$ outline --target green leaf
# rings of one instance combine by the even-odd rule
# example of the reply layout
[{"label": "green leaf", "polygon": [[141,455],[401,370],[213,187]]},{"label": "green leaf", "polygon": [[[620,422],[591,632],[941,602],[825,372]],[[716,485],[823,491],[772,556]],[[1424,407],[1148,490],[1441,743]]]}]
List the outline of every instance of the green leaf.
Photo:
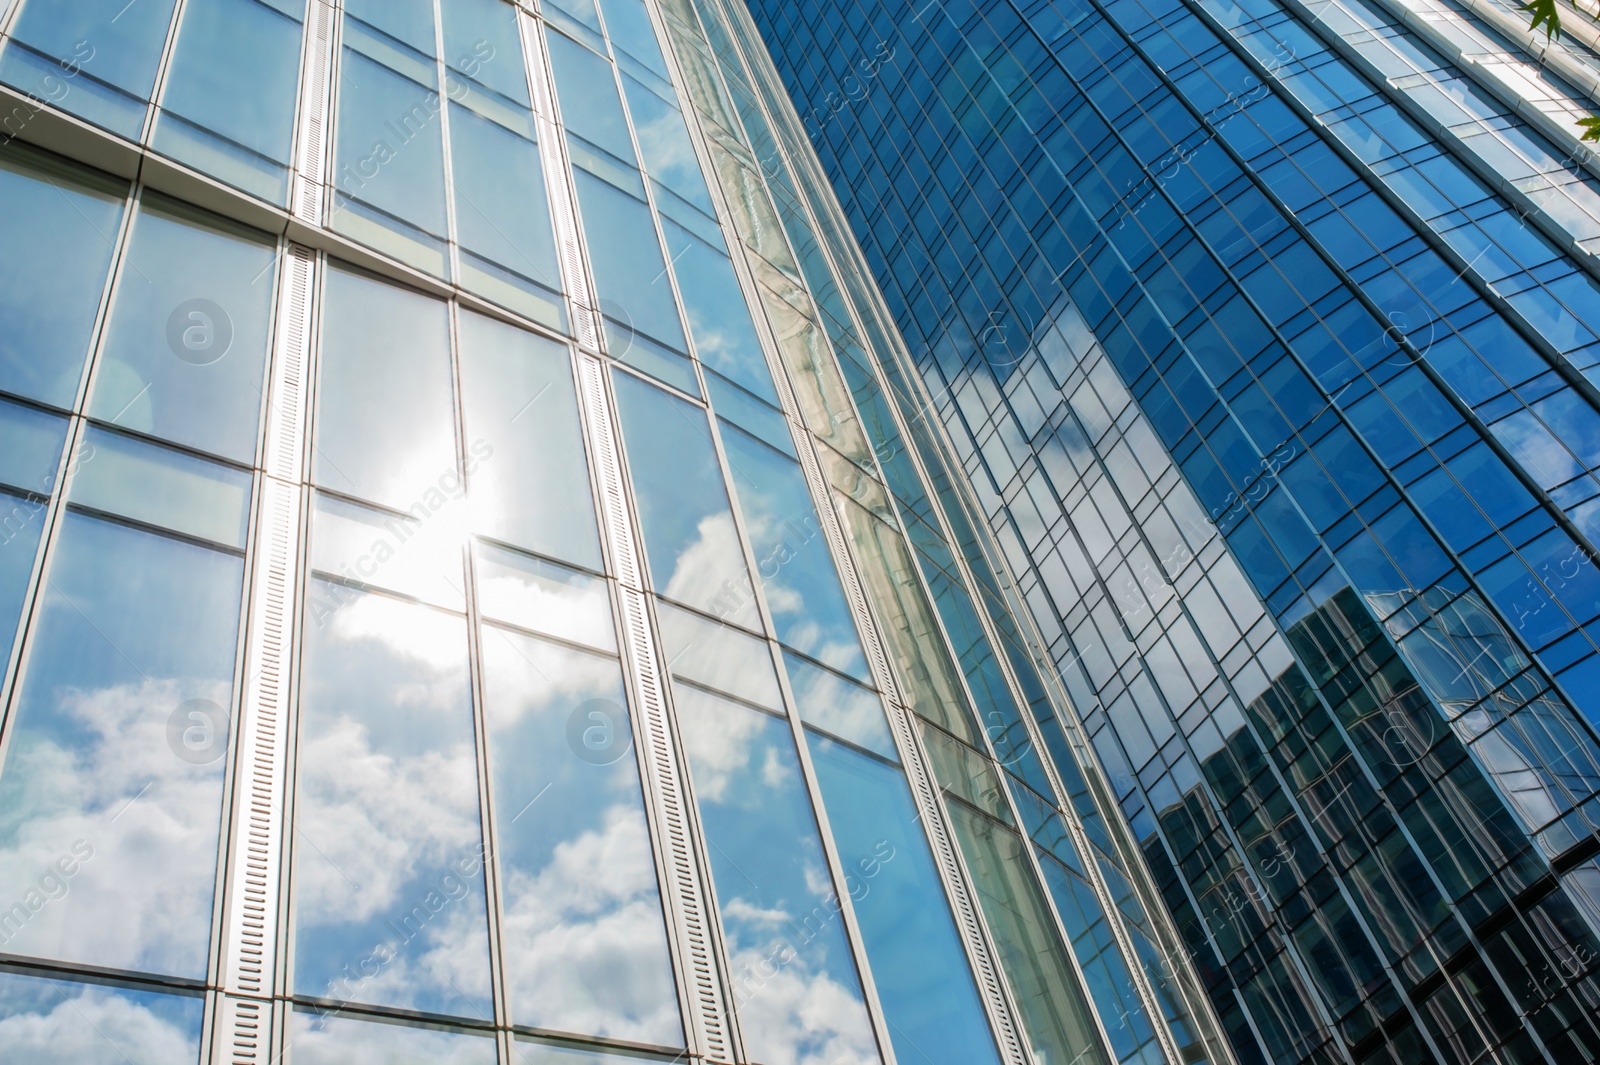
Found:
[{"label": "green leaf", "polygon": [[1577,125],[1585,130],[1579,139],[1583,141],[1600,142],[1600,116],[1592,116],[1578,121]]},{"label": "green leaf", "polygon": [[1520,9],[1532,13],[1532,21],[1530,29],[1536,31],[1542,21],[1546,24],[1547,40],[1560,37],[1561,31],[1561,19],[1555,0],[1531,0],[1531,2],[1520,5]]}]

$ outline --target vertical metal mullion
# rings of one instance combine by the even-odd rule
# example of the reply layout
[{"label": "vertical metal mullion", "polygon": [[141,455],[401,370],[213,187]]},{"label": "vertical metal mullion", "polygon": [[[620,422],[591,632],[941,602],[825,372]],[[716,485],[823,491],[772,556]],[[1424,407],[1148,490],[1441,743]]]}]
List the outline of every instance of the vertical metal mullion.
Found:
[{"label": "vertical metal mullion", "polygon": [[148,142],[152,134],[159,110],[159,102],[165,93],[167,77],[188,0],[178,0],[170,18],[149,101],[147,105],[138,140],[141,145]]}]

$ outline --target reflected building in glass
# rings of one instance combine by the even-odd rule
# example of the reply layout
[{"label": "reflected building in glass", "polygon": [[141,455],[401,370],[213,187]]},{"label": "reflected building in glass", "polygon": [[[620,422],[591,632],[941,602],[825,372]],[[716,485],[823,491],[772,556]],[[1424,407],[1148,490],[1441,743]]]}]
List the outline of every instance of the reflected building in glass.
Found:
[{"label": "reflected building in glass", "polygon": [[[917,432],[948,440],[947,467],[933,473],[999,541],[1006,602],[982,601],[997,628],[1017,597],[1100,762],[1238,1062],[1568,1062],[1600,1060],[1600,746],[1600,480],[1600,268],[1600,161],[1575,121],[1597,110],[1600,37],[1576,10],[1550,41],[1506,0],[1039,0],[749,1],[756,38],[723,0],[729,36],[712,49],[757,64],[767,50],[795,107],[772,157],[823,164],[794,183],[827,232],[854,233],[919,396]],[[749,86],[773,115],[781,112],[759,76]]]},{"label": "reflected building in glass", "polygon": [[1012,580],[797,126],[743,8],[677,0],[0,0],[0,1060],[10,1063],[596,1065],[683,1061],[739,1065],[1054,1065],[1233,1061],[1226,1029]]}]

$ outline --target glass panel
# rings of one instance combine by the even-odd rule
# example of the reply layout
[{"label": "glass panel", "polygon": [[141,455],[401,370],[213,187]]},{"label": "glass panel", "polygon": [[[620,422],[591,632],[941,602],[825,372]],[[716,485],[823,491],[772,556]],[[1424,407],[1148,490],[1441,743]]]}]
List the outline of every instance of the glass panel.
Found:
[{"label": "glass panel", "polygon": [[17,42],[28,47],[8,46],[0,63],[0,80],[130,139],[138,140],[164,46],[176,0],[153,0],[132,4],[124,0],[29,0],[12,30]]},{"label": "glass panel", "polygon": [[900,1062],[942,1061],[998,1065],[998,1054],[962,946],[909,789],[900,770],[807,731],[807,740],[836,846],[844,865],[865,884],[850,890],[876,990]]},{"label": "glass panel", "polygon": [[259,416],[272,313],[275,247],[240,227],[215,225],[195,212],[149,197],[134,220],[88,408],[92,417],[246,463],[256,455]]},{"label": "glass panel", "polygon": [[9,206],[5,225],[0,227],[0,389],[66,409],[73,405],[120,222],[125,184],[88,176],[13,142],[0,155],[0,198]]},{"label": "glass panel", "polygon": [[18,491],[0,490],[0,676],[9,666],[9,660],[44,524],[46,499],[52,492],[67,428],[66,419],[0,400],[0,483]]},{"label": "glass panel", "polygon": [[451,105],[452,189],[455,201],[457,236],[463,255],[463,285],[554,328],[565,328],[565,313],[557,295],[562,288],[540,157],[535,141],[532,112],[513,112],[499,117],[516,120],[513,128],[472,110],[470,97],[467,106]]},{"label": "glass panel", "polygon": [[451,397],[448,320],[446,304],[336,268],[327,276],[315,435],[315,478],[320,485],[414,513],[421,519],[444,507],[447,495],[458,491]]},{"label": "glass panel", "polygon": [[763,399],[777,405],[778,397],[744,296],[728,257],[669,219],[663,219],[663,228],[699,359]]},{"label": "glass panel", "polygon": [[484,617],[611,652],[618,650],[606,581],[522,553],[479,542],[476,547],[477,565],[478,607]]},{"label": "glass panel", "polygon": [[640,0],[600,0],[600,7],[605,18],[607,33],[611,41],[664,78],[669,75],[655,31],[644,5]]},{"label": "glass panel", "polygon": [[759,615],[704,412],[629,375],[617,373],[616,392],[631,474],[654,588],[662,594],[691,604],[748,628],[759,628]]},{"label": "glass panel", "polygon": [[[88,984],[0,972],[0,1053],[6,1061],[42,1065],[155,1065],[162,1063],[192,1063],[198,1060],[205,1001],[199,996],[163,994],[106,984]],[[70,884],[70,880],[47,872],[53,883]]]},{"label": "glass panel", "polygon": [[395,39],[430,57],[435,55],[435,35],[432,0],[345,0],[344,7],[347,12]]},{"label": "glass panel", "polygon": [[620,668],[616,661],[486,626],[483,631],[484,677],[505,913],[504,952],[513,1021],[517,1024],[681,1047],[683,1036]]},{"label": "glass panel", "polygon": [[341,602],[332,614],[306,626],[301,684],[293,886],[295,915],[295,990],[300,994],[482,1019],[490,1017],[487,924],[466,624],[461,618],[368,593],[338,594],[322,587],[311,594]]},{"label": "glass panel", "polygon": [[616,87],[614,69],[611,63],[559,33],[548,33],[550,60],[555,79],[563,127],[567,130],[625,162],[635,163],[636,157]]},{"label": "glass panel", "polygon": [[681,684],[674,684],[675,701],[709,854],[746,1053],[752,1060],[793,1062],[799,1065],[852,1065],[880,1060],[841,917],[842,903],[834,892],[789,725],[783,720]]},{"label": "glass panel", "polygon": [[91,426],[84,435],[68,497],[76,504],[242,550],[245,546],[252,482],[252,474]]},{"label": "glass panel", "polygon": [[6,953],[198,979],[206,976],[209,938],[243,577],[242,558],[69,511],[53,549],[0,781],[0,899],[23,899],[51,868],[70,878],[70,888],[7,931]]},{"label": "glass panel", "polygon": [[648,1065],[661,1059],[548,1044],[527,1036],[518,1035],[514,1050],[514,1059],[521,1065]]},{"label": "glass panel", "polygon": [[[465,611],[463,564],[463,524],[460,512],[436,514],[425,520],[381,511],[318,493],[314,503],[310,551],[311,567],[322,574],[387,590],[458,611]],[[311,598],[306,609],[317,623],[337,606]],[[342,600],[354,594],[351,590],[326,584],[324,590],[337,591]]]},{"label": "glass panel", "polygon": [[315,1013],[302,1007],[291,1012],[288,1048],[295,1065],[496,1065],[497,1051],[495,1039],[487,1033],[464,1033],[389,1022]]},{"label": "glass panel", "polygon": [[[501,0],[441,0],[445,58],[451,69],[525,108],[531,106],[515,9]],[[451,85],[449,95],[454,99],[462,99],[462,92]]]},{"label": "glass panel", "polygon": [[[373,34],[348,17],[339,88],[339,112],[336,136],[336,190],[332,227],[432,274],[447,276],[445,191],[441,118],[442,99],[437,89],[437,70],[434,62]],[[426,0],[392,4],[393,19],[410,18],[409,8]],[[432,15],[417,14],[428,26],[426,53],[432,55]],[[390,0],[364,0],[361,6],[390,11]]]},{"label": "glass panel", "polygon": [[1014,832],[957,800],[946,804],[984,914],[996,944],[1003,969],[1012,986],[1025,1033],[1038,1059],[1108,1064],[1110,1060],[1100,1041],[1082,990],[1069,962],[1044,896],[1030,868],[1022,839]]},{"label": "glass panel", "polygon": [[714,219],[716,213],[681,111],[669,101],[661,98],[633,78],[624,75],[622,82],[646,169],[651,176]]},{"label": "glass panel", "polygon": [[[597,290],[605,313],[631,329],[649,335],[680,351],[684,346],[681,324],[649,210],[646,204],[583,170],[576,170],[575,178]],[[691,383],[688,390],[697,391]]]},{"label": "glass panel", "polygon": [[870,678],[847,603],[803,475],[798,464],[736,429],[722,434],[735,487],[750,534],[760,576],[780,641],[864,681]]},{"label": "glass panel", "polygon": [[569,353],[566,346],[475,314],[461,313],[459,322],[465,429],[469,443],[468,476],[475,530],[498,540],[596,569],[601,567],[599,541]]},{"label": "glass panel", "polygon": [[657,611],[672,674],[781,713],[784,707],[766,642],[658,600]]},{"label": "glass panel", "polygon": [[891,736],[882,703],[877,695],[845,679],[790,652],[785,652],[784,659],[791,688],[802,721],[897,762],[898,755]]},{"label": "glass panel", "polygon": [[286,205],[303,30],[304,0],[280,0],[272,5],[255,0],[187,0],[162,99],[162,113],[151,142],[156,149],[250,193],[280,205]]}]

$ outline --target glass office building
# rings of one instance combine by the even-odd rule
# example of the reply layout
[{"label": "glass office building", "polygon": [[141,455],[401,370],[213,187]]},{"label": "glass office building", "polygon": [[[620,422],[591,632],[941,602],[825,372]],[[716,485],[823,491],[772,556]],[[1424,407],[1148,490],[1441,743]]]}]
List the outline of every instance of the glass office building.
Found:
[{"label": "glass office building", "polygon": [[0,1060],[7,1063],[597,1065],[672,1061],[764,1065],[1046,1065],[1231,1061],[1227,1031],[950,449],[742,8],[669,0],[0,0]]},{"label": "glass office building", "polygon": [[[1597,109],[1600,35],[1565,5],[1567,33],[1549,42],[1506,0],[907,0],[751,0],[749,8],[797,112],[786,137],[813,144],[842,210],[829,225],[854,232],[916,371],[928,435],[942,432],[1013,577],[1239,1062],[1574,1062],[1600,1059],[1600,834],[1600,573],[1600,392],[1600,165],[1574,123]],[[726,2],[736,52],[756,55]]]}]

